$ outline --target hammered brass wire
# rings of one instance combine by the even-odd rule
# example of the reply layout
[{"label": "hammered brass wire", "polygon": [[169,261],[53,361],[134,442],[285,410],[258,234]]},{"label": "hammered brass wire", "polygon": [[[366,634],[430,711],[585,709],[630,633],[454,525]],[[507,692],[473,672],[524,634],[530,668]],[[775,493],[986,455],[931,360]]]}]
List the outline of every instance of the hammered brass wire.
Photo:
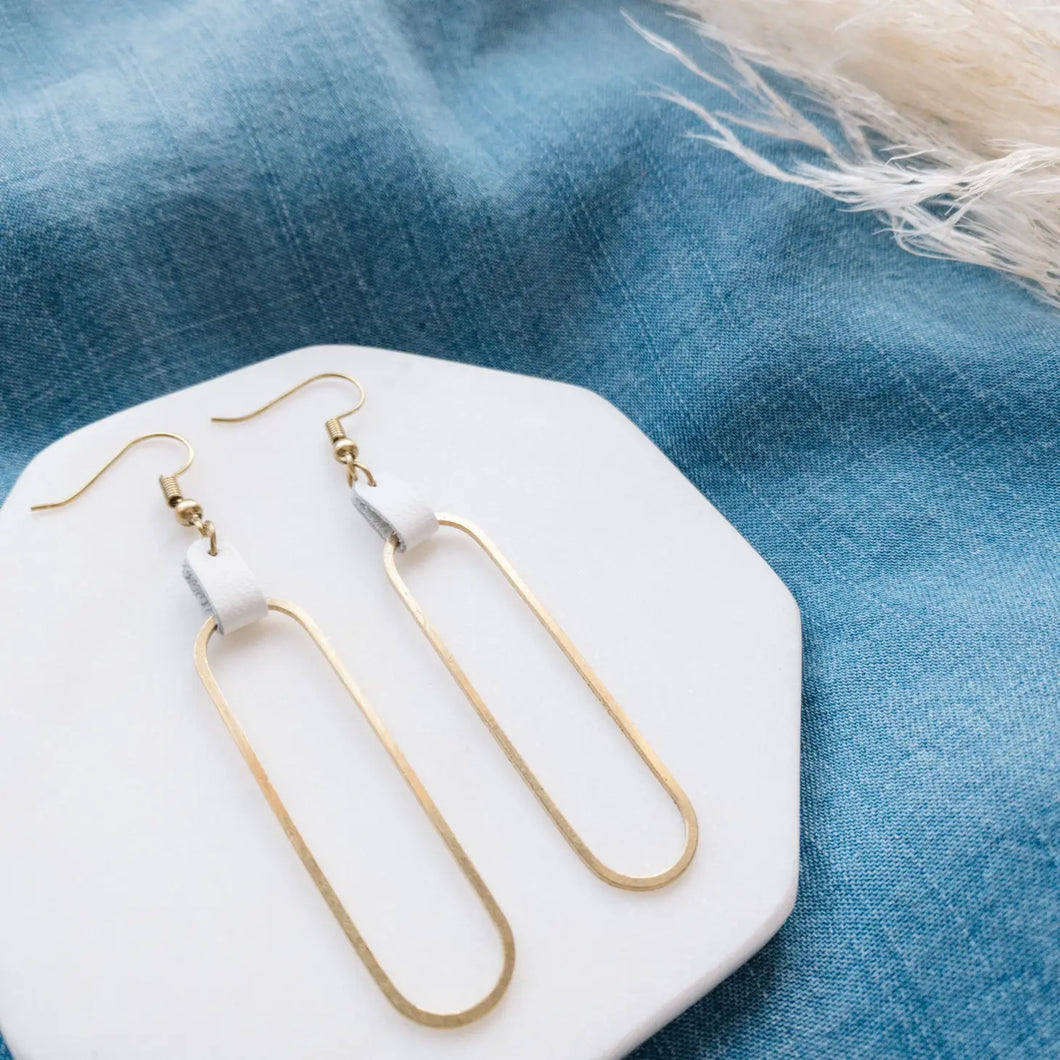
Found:
[{"label": "hammered brass wire", "polygon": [[647,891],[662,888],[679,877],[691,863],[698,845],[699,829],[696,813],[686,794],[563,630],[496,546],[482,531],[469,522],[453,515],[437,514],[438,524],[460,530],[478,544],[543,626],[677,807],[685,827],[685,842],[679,857],[669,868],[649,876],[633,876],[612,869],[593,853],[553,800],[505,732],[418,603],[397,568],[396,557],[398,546],[396,535],[391,535],[384,546],[383,561],[388,578],[406,607],[483,722],[583,863],[599,878],[617,888],[634,891]]},{"label": "hammered brass wire", "polygon": [[295,824],[223,694],[208,662],[207,648],[218,627],[214,617],[207,620],[195,641],[194,658],[197,672],[245,762],[288,839],[333,916],[382,992],[397,1011],[418,1023],[437,1028],[456,1028],[477,1020],[494,1008],[505,992],[513,974],[515,955],[514,938],[509,924],[494,897],[378,715],[353,680],[336,653],[307,613],[292,603],[269,598],[268,609],[292,618],[315,644],[364,716],[481,902],[500,937],[503,952],[502,969],[492,989],[477,1003],[459,1012],[435,1012],[416,1005],[398,989],[355,924]]}]

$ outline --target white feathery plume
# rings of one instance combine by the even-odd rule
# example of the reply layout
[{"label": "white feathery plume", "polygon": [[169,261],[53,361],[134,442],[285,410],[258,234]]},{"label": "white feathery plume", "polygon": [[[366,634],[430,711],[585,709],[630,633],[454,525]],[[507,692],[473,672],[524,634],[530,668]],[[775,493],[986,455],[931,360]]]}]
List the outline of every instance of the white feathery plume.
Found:
[{"label": "white feathery plume", "polygon": [[[1060,5],[1026,0],[670,0],[723,61],[706,68],[664,38],[632,23],[646,40],[731,97],[735,112],[713,110],[676,91],[661,94],[699,117],[708,130],[697,135],[772,178],[813,188],[855,209],[877,212],[907,251],[989,266],[1014,276],[1055,305],[1060,305]],[[804,144],[819,152],[819,160],[782,167],[747,145],[738,132],[741,127]],[[761,70],[798,83],[806,103],[797,107],[762,76]]]}]

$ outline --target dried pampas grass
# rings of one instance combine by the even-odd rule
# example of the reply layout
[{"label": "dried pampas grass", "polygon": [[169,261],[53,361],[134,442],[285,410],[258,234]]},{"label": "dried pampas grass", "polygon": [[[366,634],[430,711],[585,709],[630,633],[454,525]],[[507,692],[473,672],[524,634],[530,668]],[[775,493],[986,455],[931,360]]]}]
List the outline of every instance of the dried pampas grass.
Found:
[{"label": "dried pampas grass", "polygon": [[[1018,278],[1055,305],[1060,305],[1060,6],[1028,0],[675,0],[674,5],[724,61],[698,63],[664,38],[636,26],[646,39],[708,82],[725,90],[737,105],[732,113],[711,109],[680,93],[663,93],[701,119],[709,131],[698,135],[772,178],[813,188],[855,209],[877,211],[906,250],[989,266]],[[819,160],[782,167],[747,145],[738,130],[749,129],[805,144],[819,152]],[[809,99],[798,106],[761,75],[764,70],[799,82]]]}]

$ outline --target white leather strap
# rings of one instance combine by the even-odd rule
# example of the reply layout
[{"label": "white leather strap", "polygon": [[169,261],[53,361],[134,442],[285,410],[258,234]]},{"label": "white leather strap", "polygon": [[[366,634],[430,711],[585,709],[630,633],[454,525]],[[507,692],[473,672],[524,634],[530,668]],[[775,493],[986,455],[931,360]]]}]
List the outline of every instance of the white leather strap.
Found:
[{"label": "white leather strap", "polygon": [[267,601],[255,577],[233,546],[226,543],[218,543],[216,556],[209,555],[209,540],[201,538],[189,546],[183,567],[183,575],[189,587],[207,613],[216,619],[219,633],[225,635],[266,617],[268,613]]},{"label": "white leather strap", "polygon": [[400,552],[415,547],[425,541],[437,531],[438,523],[435,513],[421,501],[411,489],[398,479],[388,475],[376,476],[375,487],[360,480],[354,484],[351,491],[353,505],[385,540],[392,534],[396,535]]}]

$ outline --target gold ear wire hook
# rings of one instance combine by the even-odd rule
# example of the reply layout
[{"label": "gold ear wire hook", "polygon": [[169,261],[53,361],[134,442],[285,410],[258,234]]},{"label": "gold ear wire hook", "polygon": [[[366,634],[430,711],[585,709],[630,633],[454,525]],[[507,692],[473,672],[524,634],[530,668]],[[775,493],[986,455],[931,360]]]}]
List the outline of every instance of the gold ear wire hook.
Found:
[{"label": "gold ear wire hook", "polygon": [[212,422],[238,423],[247,421],[267,411],[295,393],[314,382],[322,379],[333,378],[345,380],[355,386],[359,392],[360,397],[354,407],[333,418],[340,421],[357,412],[364,404],[366,396],[364,387],[355,377],[341,373],[325,372],[309,377],[259,408],[244,415],[233,417],[211,417]]},{"label": "gold ear wire hook", "polygon": [[187,458],[183,465],[175,472],[162,478],[175,480],[190,468],[194,460],[194,449],[185,437],[167,432],[153,432],[135,438],[124,446],[94,474],[90,478],[82,487],[65,499],[49,503],[34,505],[31,510],[36,511],[58,508],[70,504],[81,496],[130,449],[144,441],[157,438],[168,438],[181,443],[187,450]]},{"label": "gold ear wire hook", "polygon": [[341,421],[357,412],[365,404],[366,394],[364,387],[356,378],[343,373],[323,372],[305,379],[259,408],[241,416],[227,417],[211,416],[211,422],[226,423],[241,423],[257,417],[312,383],[324,379],[340,379],[350,383],[359,391],[359,400],[352,408],[325,421],[325,426],[332,444],[334,458],[346,467],[348,484],[352,486],[357,479],[358,470],[363,471],[370,486],[376,485],[374,477],[368,468],[357,461],[358,449],[356,443],[345,434]]},{"label": "gold ear wire hook", "polygon": [[192,466],[195,456],[193,446],[184,436],[169,432],[152,432],[137,437],[127,443],[74,493],[62,500],[31,506],[32,511],[48,510],[63,507],[78,499],[133,447],[145,441],[161,438],[174,440],[183,445],[187,452],[187,459],[177,471],[159,476],[159,483],[168,506],[173,510],[178,521],[183,525],[194,527],[202,536],[210,538],[210,555],[217,555],[216,530],[212,522],[202,518],[203,508],[198,502],[184,497],[177,480]]}]

